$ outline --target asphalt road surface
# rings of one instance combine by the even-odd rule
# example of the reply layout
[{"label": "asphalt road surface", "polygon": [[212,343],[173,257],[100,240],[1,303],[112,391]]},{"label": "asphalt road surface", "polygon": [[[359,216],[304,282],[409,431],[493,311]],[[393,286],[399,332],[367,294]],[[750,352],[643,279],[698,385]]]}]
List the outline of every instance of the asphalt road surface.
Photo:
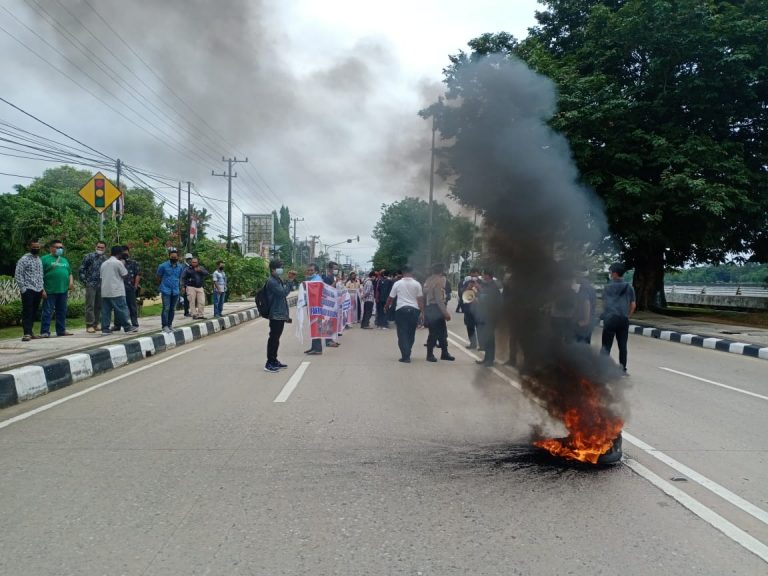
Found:
[{"label": "asphalt road surface", "polygon": [[463,347],[461,317],[450,324],[456,362],[426,363],[423,359],[425,332],[419,332],[412,365],[399,364],[394,330],[347,331],[340,348],[307,358],[290,325],[283,336],[280,359],[291,366],[278,374],[263,373],[267,324],[259,320],[0,412],[0,575],[368,575],[737,574],[768,575],[768,362],[640,337],[630,337],[628,396],[632,411],[626,427],[624,462],[604,469],[573,465],[545,457],[528,446],[532,425],[558,429],[519,391],[514,370],[478,368]]}]

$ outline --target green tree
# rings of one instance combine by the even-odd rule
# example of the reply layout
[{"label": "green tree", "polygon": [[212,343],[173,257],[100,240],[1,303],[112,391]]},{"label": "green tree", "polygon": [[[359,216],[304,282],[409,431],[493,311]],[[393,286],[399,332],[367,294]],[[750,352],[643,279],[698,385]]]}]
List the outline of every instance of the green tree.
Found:
[{"label": "green tree", "polygon": [[768,189],[765,127],[768,113],[768,3],[761,0],[726,1],[716,0],[603,0],[547,0],[530,37],[512,50],[536,70],[554,79],[560,89],[559,110],[551,125],[567,136],[583,178],[602,197],[613,235],[626,262],[635,269],[634,280],[640,309],[649,308],[663,292],[664,269],[691,263],[723,263],[730,253],[750,253],[754,261],[768,261]]},{"label": "green tree", "polygon": [[280,247],[278,252],[279,258],[287,265],[292,264],[292,241],[290,235],[290,213],[288,207],[282,206],[278,217],[277,211],[273,211],[274,225],[274,244]]}]

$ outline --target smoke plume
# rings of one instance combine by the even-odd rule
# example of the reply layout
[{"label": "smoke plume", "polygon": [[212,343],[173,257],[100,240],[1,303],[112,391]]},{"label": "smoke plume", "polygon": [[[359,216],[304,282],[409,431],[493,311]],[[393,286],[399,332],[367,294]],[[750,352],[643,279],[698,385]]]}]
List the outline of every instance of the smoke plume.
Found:
[{"label": "smoke plume", "polygon": [[[518,364],[524,389],[544,405],[551,416],[561,421],[566,411],[583,401],[585,379],[596,390],[603,415],[620,418],[626,413],[616,381],[619,374],[615,363],[586,344],[578,344],[562,328],[573,314],[575,282],[587,264],[588,255],[606,236],[606,225],[600,203],[590,191],[582,186],[567,141],[547,124],[556,112],[556,89],[550,80],[533,72],[520,61],[492,54],[458,66],[448,82],[447,102],[435,109],[443,139],[450,141],[442,150],[442,169],[445,175],[453,179],[452,192],[460,202],[482,212],[486,226],[489,259],[506,267],[504,310],[498,328],[508,328],[511,339],[518,339]],[[496,270],[499,279],[505,271]]]}]

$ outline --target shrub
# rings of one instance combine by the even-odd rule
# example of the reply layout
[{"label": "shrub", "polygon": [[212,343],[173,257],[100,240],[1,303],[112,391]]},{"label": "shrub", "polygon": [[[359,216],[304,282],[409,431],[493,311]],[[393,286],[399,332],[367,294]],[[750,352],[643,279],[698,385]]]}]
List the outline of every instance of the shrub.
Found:
[{"label": "shrub", "polygon": [[21,324],[22,310],[22,304],[20,300],[19,301],[15,301],[8,304],[0,305],[0,327],[14,326]]}]

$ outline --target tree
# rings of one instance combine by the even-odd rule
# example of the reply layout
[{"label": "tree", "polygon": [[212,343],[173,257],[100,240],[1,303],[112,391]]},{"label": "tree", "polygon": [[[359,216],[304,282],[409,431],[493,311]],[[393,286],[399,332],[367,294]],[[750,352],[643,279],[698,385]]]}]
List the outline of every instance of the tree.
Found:
[{"label": "tree", "polygon": [[292,241],[290,235],[290,224],[291,222],[289,209],[281,205],[279,217],[277,211],[273,211],[274,225],[274,244],[281,247],[278,250],[279,258],[286,264],[292,264]]},{"label": "tree", "polygon": [[602,197],[612,233],[626,262],[633,268],[639,308],[646,309],[662,298],[664,269],[691,263],[724,263],[729,253],[749,253],[754,261],[768,261],[768,192],[765,124],[768,112],[768,3],[761,0],[728,1],[716,0],[603,0],[547,0],[530,37],[512,50],[536,70],[554,79],[560,89],[559,110],[551,125],[567,136],[583,178]]},{"label": "tree", "polygon": [[[398,270],[407,264],[421,272],[425,272],[427,251],[427,235],[429,204],[417,198],[407,197],[402,200],[389,205],[382,205],[382,214],[374,229],[373,236],[380,244],[373,258],[374,269]],[[452,256],[470,248],[475,227],[465,218],[460,216],[453,216],[445,205],[435,202],[433,206],[433,227],[435,231],[432,249],[432,262],[448,264]]]}]

